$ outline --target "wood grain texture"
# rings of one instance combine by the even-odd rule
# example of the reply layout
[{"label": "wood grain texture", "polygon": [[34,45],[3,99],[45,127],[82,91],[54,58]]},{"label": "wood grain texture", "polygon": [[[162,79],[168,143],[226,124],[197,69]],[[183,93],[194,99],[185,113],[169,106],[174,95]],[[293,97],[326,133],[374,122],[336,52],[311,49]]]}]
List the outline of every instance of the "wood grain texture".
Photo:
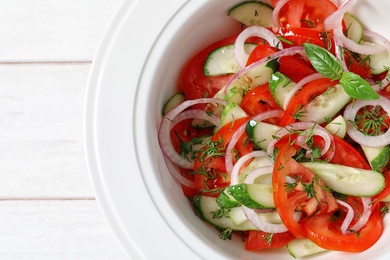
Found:
[{"label": "wood grain texture", "polygon": [[121,0],[32,0],[2,0],[0,3],[0,61],[56,61],[91,60],[95,52],[99,42],[108,23],[120,4]]},{"label": "wood grain texture", "polygon": [[81,200],[75,201],[0,201],[0,234],[0,259],[8,260],[21,259],[75,259],[79,260],[90,259],[102,260],[111,259],[126,259],[125,255],[123,250],[113,236],[101,214],[96,201]]},{"label": "wood grain texture", "polygon": [[85,93],[90,64],[22,64],[17,65],[0,65],[0,155],[0,164],[3,168],[0,172],[0,198],[57,198],[94,197],[86,165],[83,143],[83,112]]}]

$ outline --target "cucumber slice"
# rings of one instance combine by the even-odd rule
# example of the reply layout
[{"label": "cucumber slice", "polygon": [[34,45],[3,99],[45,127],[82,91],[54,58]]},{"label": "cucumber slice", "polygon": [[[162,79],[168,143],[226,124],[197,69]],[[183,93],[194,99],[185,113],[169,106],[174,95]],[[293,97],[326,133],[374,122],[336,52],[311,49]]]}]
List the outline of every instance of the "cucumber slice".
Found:
[{"label": "cucumber slice", "polygon": [[257,1],[249,1],[238,4],[229,10],[228,15],[236,20],[241,23],[247,26],[253,26],[274,27],[272,20],[272,16],[273,8],[265,3]]},{"label": "cucumber slice", "polygon": [[[236,62],[234,54],[234,44],[230,44],[225,46],[220,47],[212,51],[208,56],[204,65],[204,75],[209,76],[214,76],[230,74],[238,72],[240,68]],[[249,43],[245,43],[243,47],[248,54],[258,45]]]},{"label": "cucumber slice", "polygon": [[[389,53],[386,51],[385,51],[378,53],[369,55],[369,56],[362,55],[362,59],[368,58],[369,62],[369,65],[371,74],[376,75],[380,74],[388,70],[389,70],[390,62]],[[374,45],[377,43],[374,43],[362,41],[363,46],[364,45]]]},{"label": "cucumber slice", "polygon": [[[242,89],[243,93],[248,91],[255,87],[268,83],[273,72],[277,70],[279,65],[278,60],[274,59],[255,67],[247,71],[238,77],[236,79],[232,84],[231,88],[235,88]],[[223,98],[225,96],[219,97],[221,96],[220,92],[224,93],[224,87],[215,96],[219,98]]]},{"label": "cucumber slice", "polygon": [[[224,107],[223,105],[217,104],[208,104],[206,108],[207,112],[211,114],[211,113],[213,114],[209,116],[216,116],[220,117],[222,114]],[[213,124],[206,120],[202,119],[195,119],[191,122],[191,126],[195,128],[199,128],[200,129],[210,127],[214,127],[214,124]]]},{"label": "cucumber slice", "polygon": [[347,130],[347,125],[345,120],[343,116],[341,115],[338,116],[325,126],[325,129],[330,132],[330,133],[338,136],[342,138],[344,138],[346,134]]},{"label": "cucumber slice", "polygon": [[233,198],[243,205],[249,208],[256,209],[261,209],[276,208],[273,200],[273,196],[272,185],[260,184],[237,184],[233,185],[227,187],[226,190]]},{"label": "cucumber slice", "polygon": [[351,98],[344,90],[341,84],[337,84],[334,88],[330,88],[322,94],[313,99],[305,108],[305,113],[302,113],[301,121],[306,121],[315,122],[319,124],[325,123],[328,119],[334,116],[349,102]]},{"label": "cucumber slice", "polygon": [[238,89],[237,87],[234,87],[230,89],[229,90],[226,94],[224,98],[228,103],[232,103],[241,104],[243,97],[242,89]]},{"label": "cucumber slice", "polygon": [[[237,225],[239,225],[248,220],[242,208],[243,207],[235,207],[237,208],[232,208],[229,214],[230,219]],[[257,216],[264,221],[268,223],[275,224],[282,224],[282,221],[277,211],[269,211],[271,212],[261,213],[257,213]]]},{"label": "cucumber slice", "polygon": [[326,251],[326,249],[320,247],[310,240],[308,239],[295,239],[290,242],[286,246],[288,251],[292,257],[296,258],[300,258],[306,256]]},{"label": "cucumber slice", "polygon": [[179,105],[186,100],[185,94],[181,92],[177,92],[167,100],[163,107],[162,114],[165,115],[170,111]]},{"label": "cucumber slice", "polygon": [[235,103],[229,103],[224,109],[221,116],[221,126],[238,119],[240,118],[247,117],[248,115],[240,106]]},{"label": "cucumber slice", "polygon": [[315,162],[303,162],[302,165],[310,169],[321,178],[330,189],[343,194],[361,197],[370,197],[379,193],[385,187],[385,181],[383,175],[377,171],[360,169],[341,165],[327,163]]},{"label": "cucumber slice", "polygon": [[231,195],[224,190],[217,198],[216,201],[218,205],[222,208],[227,208],[225,209],[233,208],[241,206],[241,204],[234,199]]},{"label": "cucumber slice", "polygon": [[350,39],[358,43],[360,43],[361,40],[363,36],[363,27],[361,23],[356,19],[356,17],[349,13],[345,13],[343,17],[343,20],[347,29],[346,30],[346,36]]},{"label": "cucumber slice", "polygon": [[245,221],[238,225],[235,224],[230,218],[226,216],[222,216],[221,218],[214,217],[214,213],[222,209],[220,207],[216,202],[216,198],[206,196],[198,195],[193,198],[192,204],[196,212],[202,220],[203,220],[219,229],[223,229],[242,230],[240,231],[249,230],[258,230],[249,220]]},{"label": "cucumber slice", "polygon": [[362,146],[362,149],[373,171],[379,171],[383,169],[388,163],[390,158],[390,149],[388,145],[381,147],[368,147]]},{"label": "cucumber slice", "polygon": [[280,126],[254,120],[249,120],[246,126],[246,132],[251,141],[259,148],[265,150],[267,150],[267,148],[269,144],[275,135],[281,128]]},{"label": "cucumber slice", "polygon": [[[243,183],[245,178],[249,172],[250,173],[253,170],[257,168],[268,166],[273,166],[273,163],[271,158],[267,156],[258,156],[260,157],[255,157],[245,168],[239,176],[239,183]],[[265,174],[267,175],[262,175],[257,178],[256,177],[255,183],[266,184],[272,184],[272,178],[271,174]]]},{"label": "cucumber slice", "polygon": [[279,107],[283,109],[283,105],[286,98],[289,92],[295,87],[296,83],[295,83],[289,78],[283,74],[279,72],[274,72],[276,73],[273,73],[270,79],[269,84],[270,91],[276,102],[279,106]]}]

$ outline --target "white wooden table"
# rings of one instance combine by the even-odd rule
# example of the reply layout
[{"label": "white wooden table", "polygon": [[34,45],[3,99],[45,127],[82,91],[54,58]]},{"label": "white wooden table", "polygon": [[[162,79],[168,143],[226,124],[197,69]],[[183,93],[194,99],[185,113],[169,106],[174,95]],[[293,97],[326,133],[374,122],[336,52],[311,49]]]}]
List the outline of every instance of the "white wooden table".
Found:
[{"label": "white wooden table", "polygon": [[83,112],[86,87],[89,71],[94,54],[105,29],[120,4],[120,0],[0,0],[0,259],[127,259],[126,255],[107,224],[95,198],[87,169],[83,143]]}]

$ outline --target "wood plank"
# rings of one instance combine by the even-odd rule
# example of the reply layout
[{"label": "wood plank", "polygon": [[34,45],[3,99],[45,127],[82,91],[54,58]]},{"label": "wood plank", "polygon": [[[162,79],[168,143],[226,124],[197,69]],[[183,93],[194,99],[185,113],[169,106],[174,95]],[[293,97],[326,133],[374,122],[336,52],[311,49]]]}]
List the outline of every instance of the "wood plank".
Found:
[{"label": "wood plank", "polygon": [[123,250],[106,223],[99,209],[96,201],[83,200],[79,201],[0,201],[0,243],[0,259],[76,259],[80,260],[87,259],[127,259]]},{"label": "wood plank", "polygon": [[58,61],[81,60],[91,60],[94,54],[105,29],[119,6],[121,0],[57,0],[53,1],[41,0],[2,0],[0,3],[0,61]]},{"label": "wood plank", "polygon": [[36,64],[0,65],[0,163],[1,167],[0,176],[0,198],[89,198],[94,196],[87,169],[83,143],[83,115],[86,86],[90,65],[89,63],[73,64],[64,64]]}]

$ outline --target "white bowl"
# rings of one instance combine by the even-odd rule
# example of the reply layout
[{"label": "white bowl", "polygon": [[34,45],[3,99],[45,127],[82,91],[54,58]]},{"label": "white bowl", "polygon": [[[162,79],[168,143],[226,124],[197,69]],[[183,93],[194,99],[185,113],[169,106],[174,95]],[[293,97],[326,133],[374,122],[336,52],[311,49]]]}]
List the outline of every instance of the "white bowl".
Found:
[{"label": "white bowl", "polygon": [[[239,239],[224,241],[219,239],[217,231],[204,223],[195,215],[179,186],[167,172],[157,140],[157,131],[161,116],[162,103],[173,93],[178,74],[186,60],[207,44],[240,29],[239,25],[226,15],[226,11],[239,0],[198,0],[194,1],[176,0],[163,1],[155,0],[143,1],[136,0],[123,2],[105,35],[92,65],[86,100],[85,127],[86,149],[90,173],[99,203],[112,229],[131,259],[293,259],[284,250],[253,253],[244,250],[243,243]],[[390,32],[387,28],[390,18],[385,12],[390,9],[390,3],[386,0],[358,0],[355,12],[367,28],[381,33],[390,39]],[[388,227],[379,242],[369,250],[360,254],[339,253],[335,252],[318,255],[312,259],[384,259],[390,257],[386,247],[390,236]]]}]

